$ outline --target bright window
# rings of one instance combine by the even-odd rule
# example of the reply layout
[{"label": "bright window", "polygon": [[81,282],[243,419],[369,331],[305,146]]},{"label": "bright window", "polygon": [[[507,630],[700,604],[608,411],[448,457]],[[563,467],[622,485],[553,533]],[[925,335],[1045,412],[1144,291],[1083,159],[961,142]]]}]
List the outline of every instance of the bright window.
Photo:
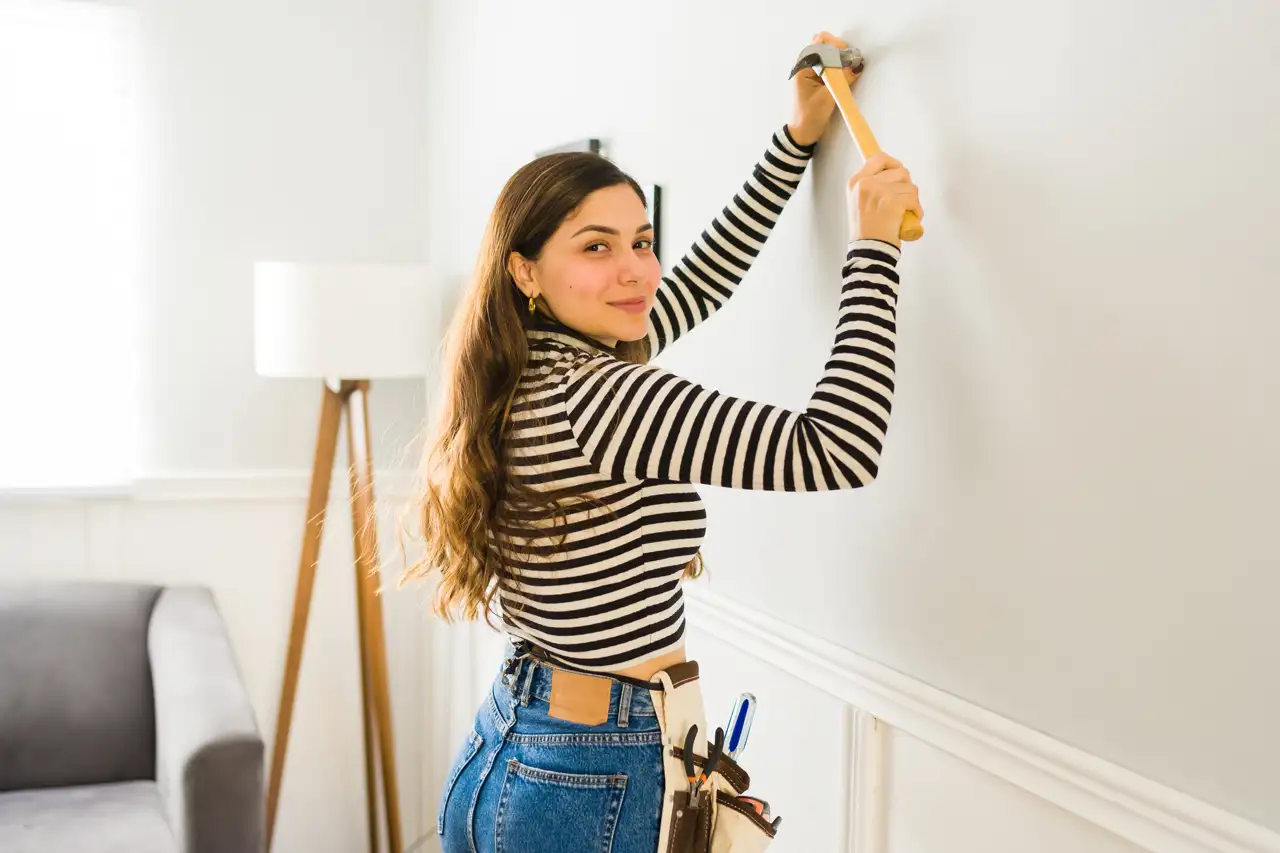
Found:
[{"label": "bright window", "polygon": [[0,489],[114,488],[132,476],[137,432],[139,297],[142,193],[136,68],[138,42],[131,8],[81,0],[0,0]]}]

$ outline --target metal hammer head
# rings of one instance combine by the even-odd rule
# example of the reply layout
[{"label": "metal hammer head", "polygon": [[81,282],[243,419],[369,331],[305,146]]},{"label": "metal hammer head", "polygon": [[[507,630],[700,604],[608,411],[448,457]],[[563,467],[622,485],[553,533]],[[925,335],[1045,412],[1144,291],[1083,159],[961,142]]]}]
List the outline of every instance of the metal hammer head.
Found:
[{"label": "metal hammer head", "polygon": [[800,54],[789,76],[793,77],[800,71],[806,68],[832,68],[847,67],[856,73],[861,72],[864,66],[864,58],[856,48],[846,48],[842,49],[830,44],[819,43],[808,45]]}]

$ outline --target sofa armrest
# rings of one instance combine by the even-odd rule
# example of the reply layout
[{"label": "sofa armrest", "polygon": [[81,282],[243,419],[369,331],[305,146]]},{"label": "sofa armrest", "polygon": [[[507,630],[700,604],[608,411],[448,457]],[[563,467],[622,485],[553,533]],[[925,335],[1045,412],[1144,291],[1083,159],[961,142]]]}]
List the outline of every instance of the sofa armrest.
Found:
[{"label": "sofa armrest", "polygon": [[157,781],[174,831],[184,853],[256,853],[265,849],[264,745],[221,614],[209,589],[197,587],[168,587],[158,597],[149,626],[148,645],[155,701]]}]

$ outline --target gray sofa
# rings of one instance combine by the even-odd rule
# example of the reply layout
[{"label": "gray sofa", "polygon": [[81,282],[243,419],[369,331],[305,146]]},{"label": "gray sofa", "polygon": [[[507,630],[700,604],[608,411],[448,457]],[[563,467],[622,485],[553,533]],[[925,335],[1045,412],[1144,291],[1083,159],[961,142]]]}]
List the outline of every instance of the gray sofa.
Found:
[{"label": "gray sofa", "polygon": [[263,761],[264,747],[219,610],[210,591],[200,587],[170,587],[120,582],[0,583],[0,853],[256,853],[264,848],[265,812]]}]

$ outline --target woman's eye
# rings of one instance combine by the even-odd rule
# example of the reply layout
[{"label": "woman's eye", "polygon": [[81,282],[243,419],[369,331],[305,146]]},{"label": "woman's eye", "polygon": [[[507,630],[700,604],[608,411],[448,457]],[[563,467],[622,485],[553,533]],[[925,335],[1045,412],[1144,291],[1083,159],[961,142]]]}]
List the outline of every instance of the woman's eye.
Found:
[{"label": "woman's eye", "polygon": [[[654,241],[650,239],[637,241],[633,248],[642,249],[647,249],[652,250],[654,246]],[[585,250],[589,252],[594,252],[597,248],[608,249],[608,242],[596,242],[586,246]]]}]

